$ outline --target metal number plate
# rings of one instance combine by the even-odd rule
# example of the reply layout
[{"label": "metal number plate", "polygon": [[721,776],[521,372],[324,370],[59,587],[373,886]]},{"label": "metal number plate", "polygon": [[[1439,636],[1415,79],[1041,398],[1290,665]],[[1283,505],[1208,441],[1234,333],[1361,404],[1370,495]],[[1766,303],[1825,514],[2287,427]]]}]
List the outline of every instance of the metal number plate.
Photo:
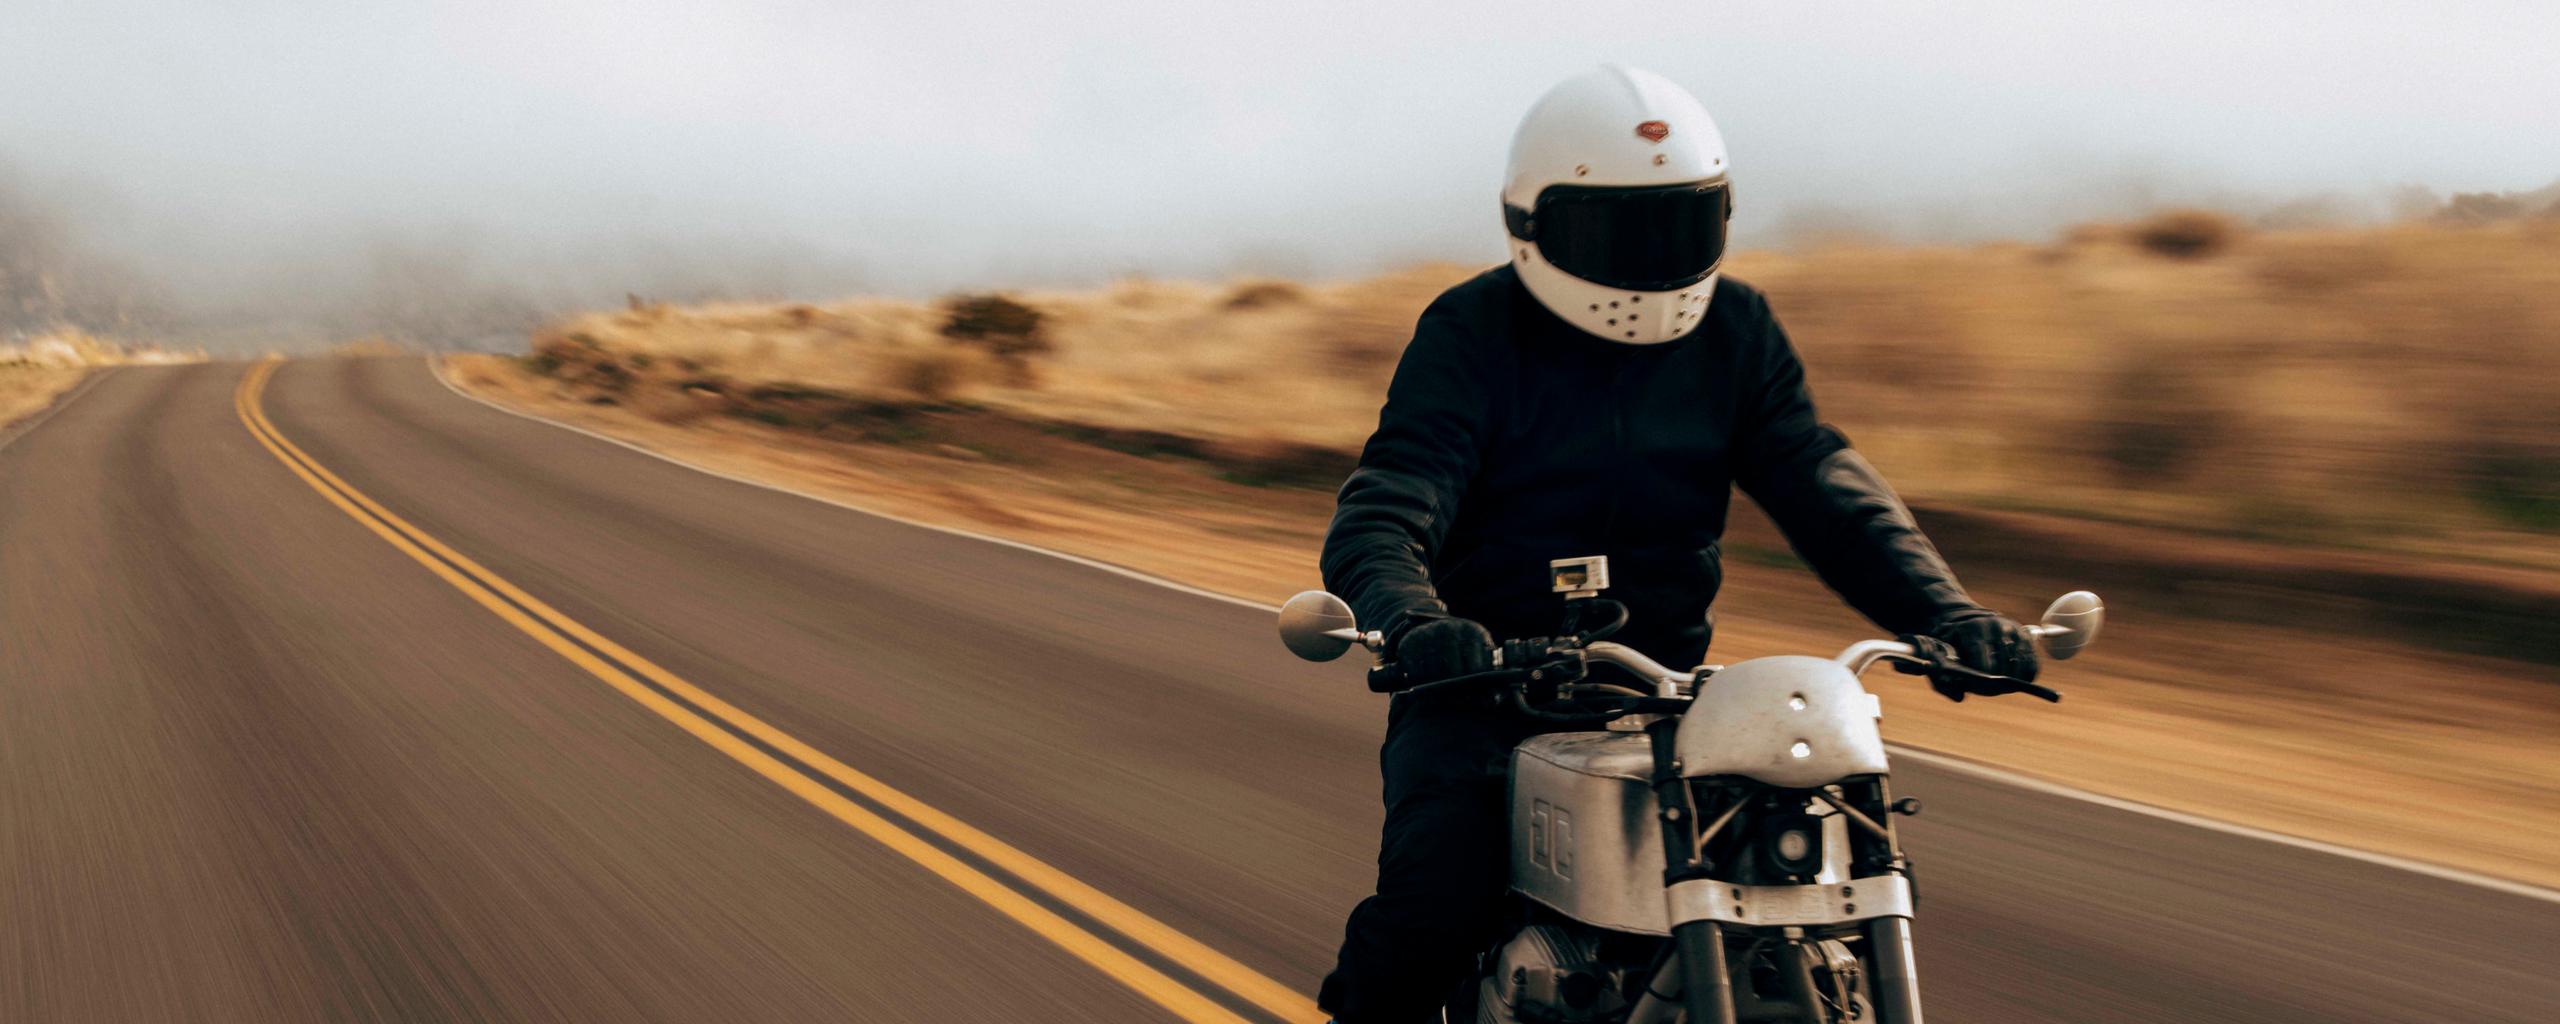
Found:
[{"label": "metal number plate", "polygon": [[1670,921],[1675,925],[1691,921],[1710,920],[1736,925],[1762,927],[1833,925],[1882,917],[1911,917],[1913,912],[1909,882],[1900,876],[1878,876],[1825,885],[1785,886],[1742,886],[1709,880],[1695,880],[1674,884],[1669,891]]}]

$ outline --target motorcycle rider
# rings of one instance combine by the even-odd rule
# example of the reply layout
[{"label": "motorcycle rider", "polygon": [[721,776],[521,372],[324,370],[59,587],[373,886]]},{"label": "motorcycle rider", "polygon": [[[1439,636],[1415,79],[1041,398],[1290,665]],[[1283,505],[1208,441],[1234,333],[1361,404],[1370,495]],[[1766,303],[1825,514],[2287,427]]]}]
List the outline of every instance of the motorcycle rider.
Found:
[{"label": "motorcycle rider", "polygon": [[[1517,129],[1502,197],[1511,261],[1449,289],[1425,310],[1390,384],[1378,427],[1341,492],[1320,560],[1326,585],[1383,635],[1410,685],[1489,669],[1494,638],[1553,634],[1560,611],[1547,574],[1550,559],[1606,554],[1628,621],[1615,638],[1677,665],[1704,659],[1731,489],[1738,486],[1767,512],[1802,558],[1848,603],[1888,632],[1936,638],[1967,668],[2031,681],[2037,670],[2034,648],[2017,623],[1970,600],[1891,488],[1839,433],[1817,421],[1801,363],[1759,292],[1720,273],[1732,196],[1725,145],[1702,105],[1670,80],[1639,70],[1607,66],[1562,82],[1537,102]],[[1400,694],[1392,700],[1381,760],[1386,808],[1376,893],[1357,905],[1318,1004],[1344,1024],[1431,1020],[1504,925],[1509,820],[1505,782],[1511,748],[1538,729],[1485,702]]]}]

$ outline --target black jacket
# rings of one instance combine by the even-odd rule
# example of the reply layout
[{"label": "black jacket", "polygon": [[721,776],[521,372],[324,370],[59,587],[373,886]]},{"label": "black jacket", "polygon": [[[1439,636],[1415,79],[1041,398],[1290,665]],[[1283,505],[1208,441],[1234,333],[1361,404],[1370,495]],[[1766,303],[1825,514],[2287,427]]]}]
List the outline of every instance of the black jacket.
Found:
[{"label": "black jacket", "polygon": [[1720,584],[1719,544],[1736,484],[1762,506],[1826,583],[1887,632],[1920,632],[1952,613],[1976,609],[1898,499],[1839,433],[1818,422],[1799,360],[1759,292],[1727,276],[1720,280],[1701,327],[1679,340],[1655,345],[1624,345],[1582,333],[1543,309],[1504,265],[1447,290],[1425,311],[1395,373],[1378,426],[1340,496],[1321,559],[1326,585],[1351,603],[1361,623],[1396,637],[1415,622],[1446,615],[1475,619],[1503,638],[1554,634],[1561,623],[1562,599],[1550,590],[1547,565],[1553,559],[1606,554],[1614,586],[1605,595],[1628,605],[1630,623],[1616,638],[1672,664],[1697,663],[1709,643],[1708,610]]}]

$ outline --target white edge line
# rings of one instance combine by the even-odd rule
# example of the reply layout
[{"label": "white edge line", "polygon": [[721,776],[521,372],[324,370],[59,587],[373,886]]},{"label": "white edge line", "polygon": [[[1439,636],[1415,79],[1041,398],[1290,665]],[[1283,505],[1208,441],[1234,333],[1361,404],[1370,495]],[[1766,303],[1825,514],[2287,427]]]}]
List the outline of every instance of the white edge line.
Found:
[{"label": "white edge line", "polygon": [[[2019,789],[2079,801],[2201,829],[2334,856],[2545,902],[2560,903],[2560,890],[2445,865],[2366,850],[2199,815],[2099,793],[1951,755],[1896,743],[1887,743],[1894,756]],[[1276,614],[1278,606],[1200,588],[1122,566],[1002,537],[899,516],[771,482],[734,475],[576,425],[514,409],[461,389],[447,375],[443,354],[428,356],[432,377],[454,394],[508,415],[583,435],[717,478],[801,498],[909,526],[1040,554],[1182,593]]]},{"label": "white edge line", "polygon": [[91,367],[81,381],[65,392],[56,396],[43,409],[4,428],[6,433],[0,436],[0,451],[10,447],[95,387],[97,383],[118,368],[114,366]]}]

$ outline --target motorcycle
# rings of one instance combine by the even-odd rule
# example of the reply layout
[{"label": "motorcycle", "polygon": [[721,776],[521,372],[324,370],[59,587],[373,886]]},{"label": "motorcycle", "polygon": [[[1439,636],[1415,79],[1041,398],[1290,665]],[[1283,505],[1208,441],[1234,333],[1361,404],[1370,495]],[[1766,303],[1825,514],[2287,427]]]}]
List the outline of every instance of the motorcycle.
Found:
[{"label": "motorcycle", "polygon": [[[1679,672],[1606,637],[1625,623],[1625,608],[1598,595],[1608,584],[1604,557],[1552,562],[1553,589],[1565,597],[1564,635],[1502,642],[1489,672],[1407,686],[1378,633],[1359,629],[1346,602],[1320,590],[1298,594],[1280,610],[1279,633],[1291,652],[1311,661],[1333,661],[1359,645],[1378,655],[1369,683],[1378,692],[1474,694],[1555,728],[1518,744],[1511,760],[1511,893],[1520,927],[1479,958],[1477,978],[1450,999],[1445,1018],[1455,1024],[1736,1024],[1743,1021],[1915,1024],[1923,1021],[1911,933],[1916,901],[1911,864],[1897,837],[1894,818],[1919,813],[1917,800],[1891,794],[1878,700],[1858,679],[1879,662],[1974,695],[2022,693],[2058,702],[2055,690],[1962,667],[1946,646],[1926,637],[1860,640],[1832,657],[1776,656]],[[2105,613],[2099,597],[2083,590],[2062,596],[2028,632],[2050,660],[2069,660],[2095,638]]]}]

